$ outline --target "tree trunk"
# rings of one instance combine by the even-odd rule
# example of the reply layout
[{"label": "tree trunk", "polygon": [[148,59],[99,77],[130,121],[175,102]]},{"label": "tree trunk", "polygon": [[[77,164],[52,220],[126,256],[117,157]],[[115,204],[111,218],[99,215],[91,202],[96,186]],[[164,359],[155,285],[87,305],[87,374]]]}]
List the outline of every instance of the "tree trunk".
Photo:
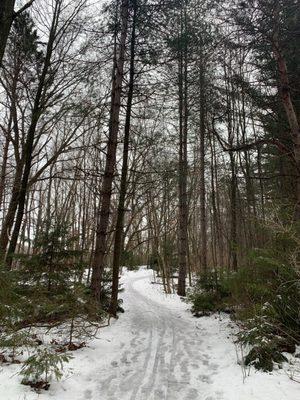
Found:
[{"label": "tree trunk", "polygon": [[113,267],[112,294],[111,293],[110,313],[114,316],[116,316],[118,305],[119,272],[121,255],[123,248],[123,236],[125,208],[125,202],[127,190],[128,160],[129,146],[131,119],[131,114],[133,97],[135,66],[135,52],[136,30],[136,21],[137,5],[136,0],[132,0],[133,8],[133,14],[130,55],[130,63],[128,95],[125,124],[122,167],[119,199],[117,213],[117,218],[114,242]]},{"label": "tree trunk", "polygon": [[23,163],[22,161],[17,164],[16,169],[13,185],[11,197],[6,215],[3,224],[1,232],[0,241],[0,249],[1,259],[5,259],[5,255],[12,227],[13,227],[14,221],[15,216],[18,205],[19,195],[19,189],[21,184],[22,174]]},{"label": "tree trunk", "polygon": [[34,102],[32,113],[31,121],[24,146],[24,166],[20,189],[18,199],[18,209],[15,223],[10,243],[8,249],[6,260],[8,266],[11,266],[12,260],[12,256],[15,251],[21,226],[23,218],[28,184],[31,168],[32,154],[36,130],[41,114],[41,101],[46,79],[51,62],[51,57],[52,55],[56,32],[58,24],[58,19],[61,8],[61,2],[57,0],[55,4],[54,12],[47,47],[43,68],[40,78]]},{"label": "tree trunk", "polygon": [[286,62],[284,57],[280,46],[278,37],[278,33],[276,32],[273,38],[273,50],[275,58],[277,62],[278,69],[279,75],[280,86],[279,90],[283,105],[287,118],[291,132],[294,148],[294,158],[296,166],[296,203],[294,213],[294,221],[300,221],[300,126],[294,105],[292,101],[289,82],[287,67]]},{"label": "tree trunk", "polygon": [[98,215],[95,250],[94,254],[92,275],[91,282],[92,291],[95,298],[100,302],[102,276],[104,268],[104,262],[107,246],[107,235],[111,203],[112,187],[116,163],[116,155],[119,124],[119,119],[122,87],[123,83],[124,69],[124,58],[126,43],[129,8],[129,0],[122,0],[121,9],[121,35],[118,53],[118,59],[116,59],[116,37],[115,40],[115,52],[113,70],[113,75],[111,97],[111,102],[109,128],[109,134],[107,148],[105,171],[102,183],[100,209]]},{"label": "tree trunk", "polygon": [[187,172],[188,168],[187,161],[187,137],[188,123],[187,88],[187,44],[185,39],[184,49],[181,44],[183,34],[182,25],[182,14],[181,17],[181,34],[179,46],[179,71],[178,75],[179,91],[179,162],[179,235],[178,239],[179,243],[179,250],[178,252],[179,264],[178,285],[177,292],[179,296],[186,296],[186,282],[187,266],[188,244],[188,212],[187,189]]},{"label": "tree trunk", "polygon": [[201,235],[201,266],[205,274],[207,271],[207,237],[206,214],[206,198],[205,175],[205,86],[204,67],[201,59],[200,72],[200,213]]},{"label": "tree trunk", "polygon": [[9,144],[10,142],[8,137],[5,138],[5,143],[3,147],[3,155],[0,177],[0,211],[2,211],[2,205],[5,191],[6,175],[7,166],[8,156]]},{"label": "tree trunk", "polygon": [[6,45],[10,30],[14,17],[14,10],[15,0],[1,0],[0,5],[0,65],[1,67],[3,57],[4,55]]},{"label": "tree trunk", "polygon": [[235,159],[234,154],[231,152],[229,153],[230,157],[231,180],[230,185],[230,205],[231,209],[230,218],[230,240],[229,247],[230,267],[233,271],[237,271],[237,181],[236,172]]}]

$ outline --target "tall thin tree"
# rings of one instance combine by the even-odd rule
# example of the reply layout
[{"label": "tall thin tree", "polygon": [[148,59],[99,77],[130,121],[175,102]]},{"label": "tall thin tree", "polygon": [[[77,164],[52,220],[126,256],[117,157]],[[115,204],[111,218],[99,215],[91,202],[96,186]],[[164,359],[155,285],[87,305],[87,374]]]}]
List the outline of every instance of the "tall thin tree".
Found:
[{"label": "tall thin tree", "polygon": [[[121,27],[120,42],[117,47],[117,36],[115,33],[115,43],[112,80],[111,101],[108,140],[107,147],[105,168],[101,191],[101,199],[98,212],[98,216],[95,248],[93,260],[93,268],[92,272],[91,285],[94,297],[99,301],[101,296],[101,284],[107,247],[107,237],[111,204],[112,190],[113,183],[116,164],[116,157],[120,115],[121,97],[124,75],[124,60],[128,27],[129,7],[129,0],[122,0],[121,5]],[[119,2],[117,0],[117,8]]]},{"label": "tall thin tree", "polygon": [[118,302],[119,274],[120,261],[122,252],[125,208],[125,203],[128,183],[127,181],[130,134],[132,107],[134,88],[135,66],[135,52],[136,36],[137,0],[132,0],[133,13],[132,22],[132,29],[130,47],[130,64],[129,77],[128,94],[124,135],[123,154],[119,201],[118,200],[117,218],[114,242],[113,265],[113,271],[112,290],[110,308],[110,313],[115,316],[117,312]]}]

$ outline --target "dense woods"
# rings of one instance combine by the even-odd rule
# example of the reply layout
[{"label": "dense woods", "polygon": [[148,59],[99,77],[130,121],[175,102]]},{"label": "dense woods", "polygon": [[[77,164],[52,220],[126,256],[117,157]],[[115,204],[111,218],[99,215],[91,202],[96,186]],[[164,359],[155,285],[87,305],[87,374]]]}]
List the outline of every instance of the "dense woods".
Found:
[{"label": "dense woods", "polygon": [[[239,342],[250,347],[244,363],[267,371],[286,359],[284,352],[294,353],[300,341],[299,221],[300,217],[300,6],[299,0],[228,0],[114,0],[105,2],[84,0],[38,0],[23,2],[3,0],[0,5],[0,243],[1,273],[0,280],[1,358],[11,362],[18,358],[17,351],[8,357],[6,349],[35,345],[31,327],[56,328],[63,324],[69,340],[55,345],[64,350],[76,350],[123,309],[119,278],[123,267],[132,270],[144,265],[154,270],[166,293],[177,293],[191,301],[193,314],[199,317],[214,312],[227,312],[240,325]],[[59,363],[68,362],[69,354],[44,349],[29,358],[23,366],[23,382],[39,389],[48,387],[48,378],[32,379],[33,369],[47,359],[56,378],[60,377]]]}]

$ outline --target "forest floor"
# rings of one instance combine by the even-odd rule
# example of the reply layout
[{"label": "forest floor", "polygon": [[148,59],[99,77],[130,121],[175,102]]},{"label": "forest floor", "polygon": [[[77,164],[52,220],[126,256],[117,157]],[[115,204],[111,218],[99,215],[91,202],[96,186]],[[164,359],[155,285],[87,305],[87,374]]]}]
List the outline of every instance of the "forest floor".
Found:
[{"label": "forest floor", "polygon": [[290,378],[299,379],[300,363],[292,366],[288,364],[273,373],[262,373],[251,369],[249,375],[243,380],[243,371],[236,359],[240,357],[235,346],[233,334],[236,328],[226,315],[214,316],[196,319],[190,313],[188,305],[175,295],[165,295],[162,291],[162,285],[152,284],[153,271],[142,269],[135,272],[126,272],[121,279],[125,290],[121,295],[124,300],[125,313],[108,327],[100,330],[97,337],[85,347],[73,353],[74,358],[65,368],[63,380],[51,383],[49,391],[39,394],[20,384],[21,379],[17,372],[20,366],[3,366],[0,375],[0,400],[34,400],[38,399],[73,400],[298,400],[300,396],[300,384]]}]

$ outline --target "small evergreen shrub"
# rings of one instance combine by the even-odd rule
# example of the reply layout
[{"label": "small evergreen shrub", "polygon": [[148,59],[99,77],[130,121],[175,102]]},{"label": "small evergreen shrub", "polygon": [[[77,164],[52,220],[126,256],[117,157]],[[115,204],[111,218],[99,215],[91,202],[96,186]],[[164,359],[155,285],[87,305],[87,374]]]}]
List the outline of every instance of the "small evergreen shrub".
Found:
[{"label": "small evergreen shrub", "polygon": [[140,265],[142,264],[142,260],[131,250],[124,250],[121,255],[121,265],[126,267],[128,270],[133,271],[138,270]]},{"label": "small evergreen shrub", "polygon": [[72,290],[67,291],[62,297],[61,310],[68,317],[64,323],[64,332],[67,338],[66,345],[69,350],[73,350],[80,344],[94,336],[99,328],[100,323],[104,318],[106,314],[102,307],[101,309],[98,303],[90,294],[84,285],[78,283],[73,285]]},{"label": "small evergreen shrub", "polygon": [[[238,281],[239,272],[235,278],[236,281],[235,286],[240,285],[240,295],[237,297],[240,301],[242,311],[237,315],[238,319],[243,320],[245,331],[240,335],[239,339],[242,344],[253,346],[245,358],[245,363],[266,371],[272,370],[274,363],[279,363],[286,361],[286,357],[281,353],[286,352],[295,353],[295,346],[300,343],[300,277],[295,267],[276,258],[270,252],[262,251],[256,251],[254,258],[253,267],[246,272],[241,270],[241,275],[246,275],[247,279]],[[236,296],[238,292],[234,292]]]},{"label": "small evergreen shrub", "polygon": [[152,269],[157,272],[159,269],[159,256],[157,252],[152,252],[149,256],[148,262],[150,270],[151,269]]},{"label": "small evergreen shrub", "polygon": [[4,332],[0,336],[0,346],[3,352],[7,352],[11,362],[15,363],[16,362],[20,362],[15,358],[23,352],[23,347],[34,347],[37,345],[37,341],[33,339],[32,335],[25,331],[9,331]]},{"label": "small evergreen shrub", "polygon": [[211,293],[201,293],[193,292],[189,297],[193,304],[192,307],[192,311],[194,315],[198,316],[202,315],[200,313],[203,315],[210,315],[208,314],[217,310],[217,298],[215,294]]},{"label": "small evergreen shrub", "polygon": [[23,375],[22,384],[31,386],[36,389],[43,389],[47,390],[49,388],[51,380],[55,379],[59,381],[62,377],[62,372],[64,364],[69,362],[72,357],[66,353],[60,354],[46,348],[41,348],[43,349],[38,349],[36,353],[28,358],[21,369],[20,374]]},{"label": "small evergreen shrub", "polygon": [[188,294],[188,299],[192,304],[192,311],[195,316],[209,315],[211,312],[222,311],[227,311],[228,307],[227,300],[229,299],[230,293],[227,280],[227,273],[221,270],[217,271],[208,272],[205,274],[201,274],[195,286]]},{"label": "small evergreen shrub", "polygon": [[288,360],[282,353],[286,345],[286,339],[283,337],[277,334],[277,327],[272,323],[266,315],[262,315],[246,321],[246,327],[238,335],[237,341],[243,345],[243,346],[250,347],[250,349],[244,360],[245,365],[253,365],[256,369],[260,369],[264,371],[272,371],[274,363],[281,363]]},{"label": "small evergreen shrub", "polygon": [[82,280],[86,264],[83,259],[83,253],[74,249],[74,237],[69,234],[67,224],[55,224],[49,227],[45,223],[45,229],[40,231],[35,239],[33,255],[17,255],[18,268],[14,272],[13,291],[19,300],[21,315],[17,320],[20,327],[41,323],[54,324],[79,317],[85,316],[85,319],[101,320],[103,316],[103,310],[94,301],[91,295],[90,290]]},{"label": "small evergreen shrub", "polygon": [[297,227],[293,226],[287,229],[275,230],[270,234],[271,241],[265,249],[254,249],[249,256],[250,265],[246,267],[240,267],[238,271],[234,272],[215,271],[200,277],[195,287],[188,297],[192,303],[192,312],[199,316],[212,312],[230,309],[232,317],[237,320],[242,328],[237,338],[238,342],[249,350],[244,359],[245,365],[252,365],[256,368],[271,372],[275,363],[281,363],[286,361],[285,352],[294,353],[300,342],[300,284],[299,261],[300,235]]}]

